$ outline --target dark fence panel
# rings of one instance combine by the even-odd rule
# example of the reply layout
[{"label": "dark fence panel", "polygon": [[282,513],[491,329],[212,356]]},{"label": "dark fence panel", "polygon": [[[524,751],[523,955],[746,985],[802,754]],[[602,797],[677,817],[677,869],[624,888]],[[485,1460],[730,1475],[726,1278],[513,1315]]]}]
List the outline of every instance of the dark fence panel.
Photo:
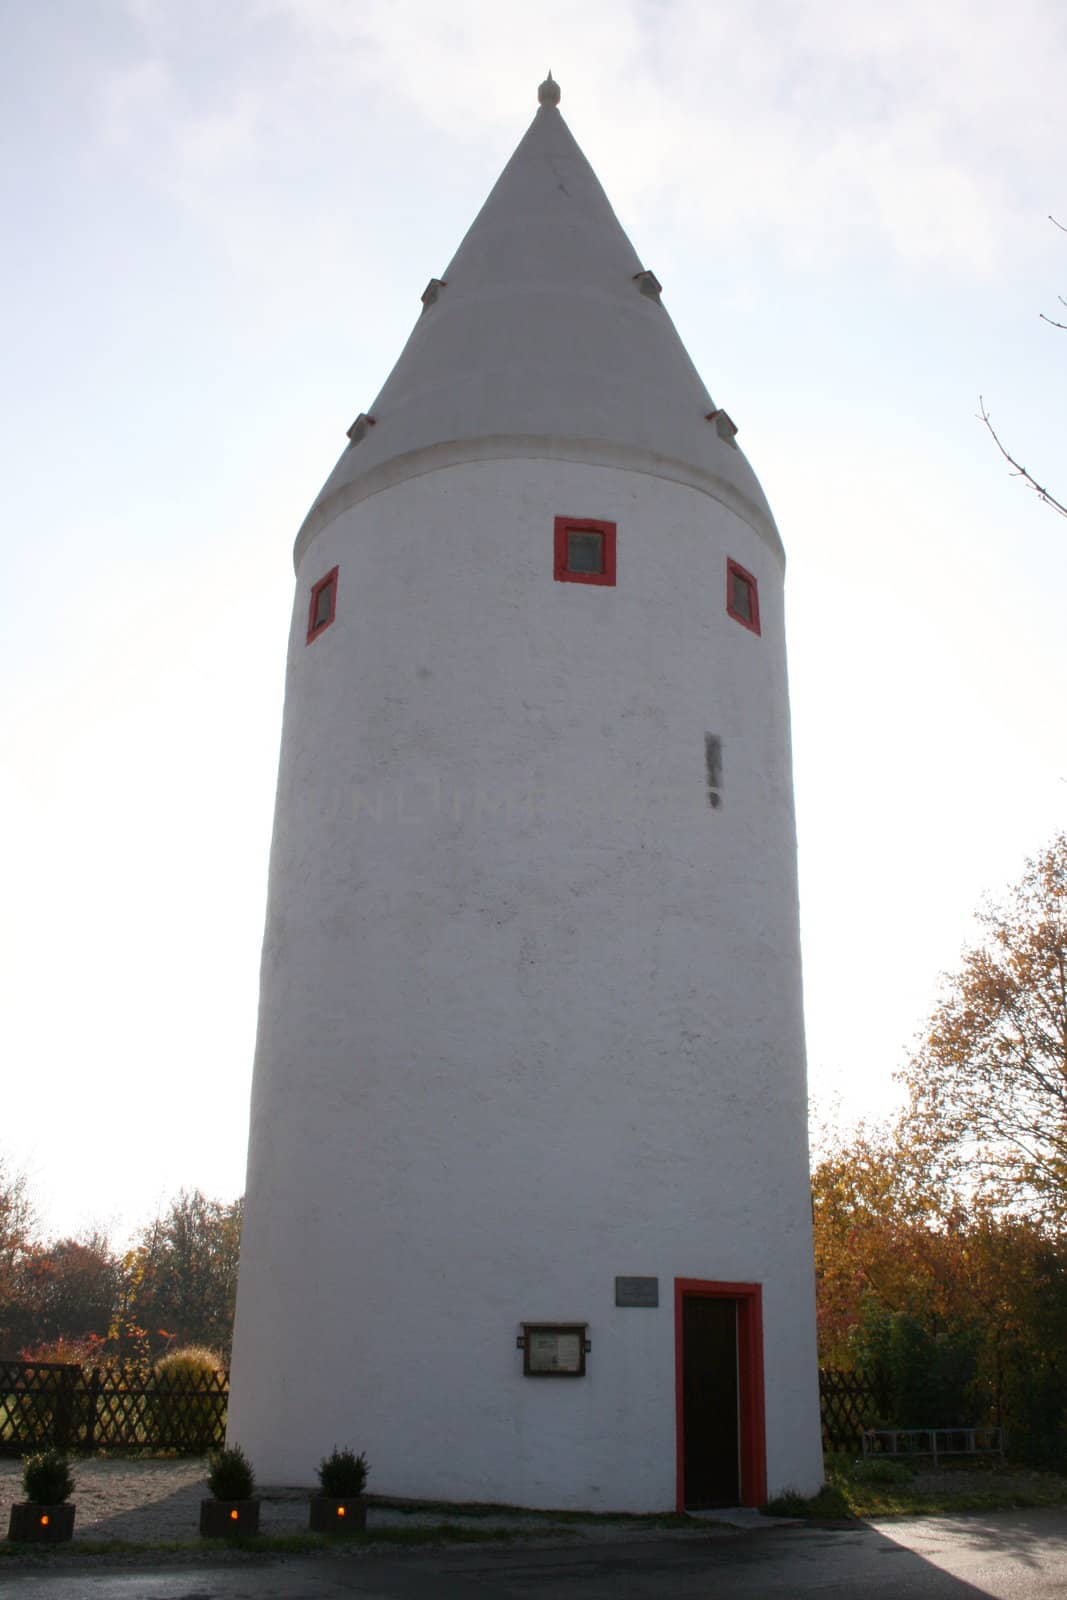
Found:
[{"label": "dark fence panel", "polygon": [[15,1454],[52,1445],[64,1450],[123,1449],[153,1449],[200,1453],[224,1443],[229,1380],[222,1374],[160,1378],[138,1367],[85,1370],[76,1365],[0,1361],[0,1453]]},{"label": "dark fence panel", "polygon": [[876,1381],[864,1374],[820,1368],[819,1379],[823,1445],[827,1452],[861,1450],[863,1431],[884,1418],[888,1399]]},{"label": "dark fence panel", "polygon": [[[140,1368],[84,1370],[76,1365],[0,1361],[0,1453],[15,1454],[51,1445],[70,1450],[115,1449],[155,1449],[199,1453],[224,1444],[229,1380],[222,1374],[161,1380]],[[819,1373],[823,1442],[828,1451],[860,1450],[862,1432],[884,1418],[887,1401],[874,1380],[862,1374],[823,1369]]]}]

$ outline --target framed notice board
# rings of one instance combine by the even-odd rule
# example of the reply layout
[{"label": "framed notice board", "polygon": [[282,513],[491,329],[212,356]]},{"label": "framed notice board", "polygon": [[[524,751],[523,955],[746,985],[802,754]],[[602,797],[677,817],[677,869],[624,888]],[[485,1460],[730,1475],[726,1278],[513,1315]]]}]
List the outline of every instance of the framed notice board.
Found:
[{"label": "framed notice board", "polygon": [[523,1323],[518,1343],[523,1352],[523,1372],[525,1376],[540,1377],[580,1377],[585,1375],[586,1369],[585,1357],[590,1347],[587,1337],[587,1324],[561,1323]]}]

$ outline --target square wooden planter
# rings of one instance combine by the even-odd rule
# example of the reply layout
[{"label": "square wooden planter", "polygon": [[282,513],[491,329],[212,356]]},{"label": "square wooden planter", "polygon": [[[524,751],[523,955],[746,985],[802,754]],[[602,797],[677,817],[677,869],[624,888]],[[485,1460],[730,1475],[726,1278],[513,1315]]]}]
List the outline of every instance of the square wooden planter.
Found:
[{"label": "square wooden planter", "polygon": [[260,1501],[255,1499],[227,1501],[209,1498],[201,1500],[199,1532],[202,1537],[218,1538],[254,1535],[259,1532]]},{"label": "square wooden planter", "polygon": [[11,1507],[8,1537],[11,1541],[53,1544],[72,1540],[76,1506],[68,1501],[54,1506],[25,1502],[16,1504]]},{"label": "square wooden planter", "polygon": [[322,1533],[341,1534],[364,1530],[366,1526],[366,1503],[362,1496],[338,1497],[319,1495],[310,1499],[309,1526],[310,1531]]}]

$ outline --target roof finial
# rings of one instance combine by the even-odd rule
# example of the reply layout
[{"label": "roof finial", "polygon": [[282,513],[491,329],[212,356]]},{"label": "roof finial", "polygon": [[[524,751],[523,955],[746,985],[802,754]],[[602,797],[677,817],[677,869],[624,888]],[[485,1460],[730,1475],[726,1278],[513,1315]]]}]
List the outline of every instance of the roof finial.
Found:
[{"label": "roof finial", "polygon": [[547,78],[538,88],[538,100],[541,105],[558,106],[561,96],[561,91],[559,86],[553,79],[550,69]]}]

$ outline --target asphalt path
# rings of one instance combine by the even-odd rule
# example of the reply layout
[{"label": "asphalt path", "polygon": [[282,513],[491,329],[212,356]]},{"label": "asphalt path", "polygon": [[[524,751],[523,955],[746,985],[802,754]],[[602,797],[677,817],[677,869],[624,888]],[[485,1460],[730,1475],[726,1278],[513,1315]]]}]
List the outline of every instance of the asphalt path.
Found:
[{"label": "asphalt path", "polygon": [[44,1571],[0,1566],[0,1593],[12,1600],[640,1600],[782,1600],[811,1595],[826,1600],[1057,1600],[1067,1596],[1067,1511],[1056,1509],[885,1521],[842,1528],[776,1527],[764,1531],[624,1542],[490,1548],[460,1547],[397,1554],[359,1553],[168,1567],[102,1568],[87,1563]]}]

